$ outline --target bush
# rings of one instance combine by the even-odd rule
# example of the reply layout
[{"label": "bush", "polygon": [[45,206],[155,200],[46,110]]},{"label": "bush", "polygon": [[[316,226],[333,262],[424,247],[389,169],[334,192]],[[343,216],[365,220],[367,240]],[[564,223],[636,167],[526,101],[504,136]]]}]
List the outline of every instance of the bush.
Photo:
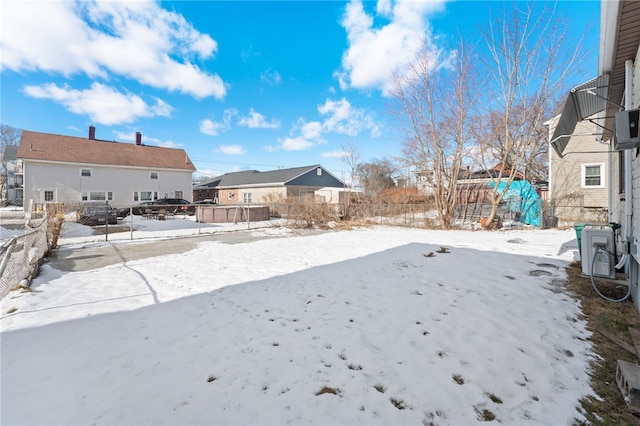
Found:
[{"label": "bush", "polygon": [[320,227],[327,225],[328,222],[338,220],[336,210],[330,205],[326,203],[318,203],[311,197],[306,197],[296,200],[289,200],[290,207],[291,206],[288,219],[294,227],[311,228],[315,226]]},{"label": "bush", "polygon": [[57,248],[58,241],[61,231],[65,213],[64,206],[60,204],[51,204],[47,206],[47,237],[49,244],[49,249],[53,249]]}]

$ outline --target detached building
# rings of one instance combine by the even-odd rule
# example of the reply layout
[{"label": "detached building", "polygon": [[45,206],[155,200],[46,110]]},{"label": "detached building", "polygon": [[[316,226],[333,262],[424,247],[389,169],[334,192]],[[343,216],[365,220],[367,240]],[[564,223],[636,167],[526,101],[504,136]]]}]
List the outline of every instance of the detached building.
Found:
[{"label": "detached building", "polygon": [[227,173],[204,182],[194,187],[193,192],[194,201],[210,199],[217,204],[240,204],[261,203],[281,198],[314,196],[316,200],[331,203],[339,203],[339,192],[343,191],[346,185],[320,165],[309,166],[262,172],[255,170]]},{"label": "detached building", "polygon": [[23,164],[23,193],[25,208],[32,204],[39,205],[50,203],[72,205],[85,201],[105,201],[116,207],[125,207],[137,203],[165,197],[191,199],[192,174],[196,169],[184,149],[165,148],[143,145],[141,132],[137,132],[135,144],[95,139],[95,127],[90,126],[88,138],[68,136],[28,131],[23,131],[17,155]]}]

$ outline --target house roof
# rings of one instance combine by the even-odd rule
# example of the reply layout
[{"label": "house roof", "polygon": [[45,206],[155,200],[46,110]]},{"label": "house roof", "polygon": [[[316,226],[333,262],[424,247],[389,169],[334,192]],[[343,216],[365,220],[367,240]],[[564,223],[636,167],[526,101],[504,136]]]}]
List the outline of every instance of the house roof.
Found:
[{"label": "house roof", "polygon": [[7,161],[5,162],[14,161],[17,159],[17,153],[18,147],[16,146],[6,146],[4,151],[4,155],[2,157],[2,161]]},{"label": "house roof", "polygon": [[233,187],[257,185],[278,184],[284,185],[288,182],[302,175],[318,168],[322,168],[324,172],[329,173],[319,165],[301,167],[284,169],[262,172],[255,170],[244,171],[227,173],[204,182],[193,189],[203,189],[217,187]]},{"label": "house roof", "polygon": [[183,149],[167,148],[84,138],[28,131],[23,130],[17,157],[24,160],[103,165],[133,167],[138,167],[195,171],[195,167],[186,153]]}]

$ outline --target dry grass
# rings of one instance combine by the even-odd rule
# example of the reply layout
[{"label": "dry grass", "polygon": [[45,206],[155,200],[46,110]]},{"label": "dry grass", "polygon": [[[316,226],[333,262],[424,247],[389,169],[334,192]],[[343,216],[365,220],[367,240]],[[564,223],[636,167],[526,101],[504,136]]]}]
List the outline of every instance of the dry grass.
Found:
[{"label": "dry grass", "polygon": [[324,386],[314,394],[318,396],[325,394],[339,395],[340,394],[340,390],[339,389],[327,386]]},{"label": "dry grass", "polygon": [[[635,356],[602,334],[599,330],[603,330],[614,335],[628,344],[633,345],[628,328],[640,328],[640,318],[633,302],[629,300],[618,303],[606,301],[596,293],[589,278],[582,275],[580,262],[574,262],[567,268],[568,278],[567,288],[580,300],[585,318],[588,323],[588,329],[593,333],[591,339],[597,353],[602,358],[592,366],[592,387],[601,399],[587,398],[581,401],[586,417],[590,424],[615,425],[640,425],[640,418],[633,415],[624,401],[616,383],[616,377],[617,360],[624,360],[630,362],[639,362]],[[610,297],[620,297],[620,293],[612,294],[605,293]],[[620,289],[608,289],[616,292]]]}]

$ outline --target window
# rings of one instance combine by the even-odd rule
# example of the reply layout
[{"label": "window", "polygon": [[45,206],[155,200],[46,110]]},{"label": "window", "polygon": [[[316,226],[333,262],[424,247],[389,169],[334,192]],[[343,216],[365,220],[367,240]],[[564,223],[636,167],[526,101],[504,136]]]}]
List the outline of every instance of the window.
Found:
[{"label": "window", "polygon": [[80,172],[81,177],[91,177],[92,175],[92,169],[86,168],[82,168],[81,167]]},{"label": "window", "polygon": [[252,194],[250,193],[243,193],[243,202],[247,204],[250,204],[252,201]]},{"label": "window", "polygon": [[319,166],[317,169],[317,176],[322,176],[322,170]]},{"label": "window", "polygon": [[155,180],[159,179],[158,178],[158,172],[150,172],[150,179]]},{"label": "window", "polygon": [[135,193],[134,191],[133,201],[136,202],[140,202],[157,200],[158,198],[158,193],[153,191],[136,191]]},{"label": "window", "polygon": [[174,196],[176,198],[183,198],[183,192],[181,191],[175,191]]},{"label": "window", "polygon": [[55,200],[55,190],[43,190],[42,194],[44,203],[45,202],[54,202]]},{"label": "window", "polygon": [[582,188],[604,188],[604,164],[582,164]]},{"label": "window", "polygon": [[109,191],[92,191],[88,192],[82,192],[82,201],[113,201],[113,192]]}]

